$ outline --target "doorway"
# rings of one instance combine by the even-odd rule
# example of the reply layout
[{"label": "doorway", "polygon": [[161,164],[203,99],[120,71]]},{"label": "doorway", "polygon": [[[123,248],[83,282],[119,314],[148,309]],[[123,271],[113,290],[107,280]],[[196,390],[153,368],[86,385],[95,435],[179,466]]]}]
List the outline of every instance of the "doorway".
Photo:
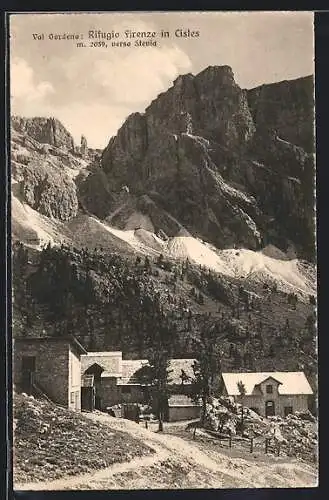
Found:
[{"label": "doorway", "polygon": [[94,399],[94,405],[95,409],[101,410],[102,408],[102,400],[101,396],[102,392],[101,383],[101,374],[103,373],[104,369],[103,367],[96,363],[92,364],[87,370],[86,369],[83,375],[93,375],[94,385],[94,391],[93,395]]},{"label": "doorway", "polygon": [[22,368],[21,383],[23,392],[30,394],[32,393],[32,388],[34,380],[34,376],[36,364],[36,357],[34,356],[23,356],[22,359]]},{"label": "doorway", "polygon": [[265,406],[265,417],[275,416],[275,408],[274,401],[268,400],[270,401],[266,401]]},{"label": "doorway", "polygon": [[286,417],[291,414],[293,414],[293,407],[291,406],[285,406],[284,409],[284,416]]}]

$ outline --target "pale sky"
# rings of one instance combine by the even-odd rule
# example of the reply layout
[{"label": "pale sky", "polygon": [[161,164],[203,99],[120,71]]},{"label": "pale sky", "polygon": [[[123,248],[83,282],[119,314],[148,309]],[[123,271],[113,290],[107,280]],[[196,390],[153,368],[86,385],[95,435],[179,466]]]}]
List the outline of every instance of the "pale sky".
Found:
[{"label": "pale sky", "polygon": [[[71,133],[78,145],[82,134],[86,136],[89,146],[104,148],[129,114],[136,111],[142,112],[159,93],[168,89],[179,74],[190,73],[196,74],[210,65],[228,65],[232,67],[236,82],[243,88],[251,88],[259,85],[308,75],[314,73],[313,14],[308,12],[190,13],[112,13],[17,14],[10,16],[11,55],[11,113],[27,117],[38,116],[53,116],[59,119]],[[138,31],[170,31],[170,39],[156,38],[158,47],[147,47],[113,48],[109,40],[107,48],[92,47],[77,48],[74,40],[48,40],[48,34],[78,33],[84,35],[84,42],[89,45],[88,30],[120,31],[120,40],[124,40],[123,31],[127,29]],[[186,39],[174,37],[174,31],[180,28],[200,31],[200,37]],[[44,34],[44,40],[33,40],[33,34]]]}]

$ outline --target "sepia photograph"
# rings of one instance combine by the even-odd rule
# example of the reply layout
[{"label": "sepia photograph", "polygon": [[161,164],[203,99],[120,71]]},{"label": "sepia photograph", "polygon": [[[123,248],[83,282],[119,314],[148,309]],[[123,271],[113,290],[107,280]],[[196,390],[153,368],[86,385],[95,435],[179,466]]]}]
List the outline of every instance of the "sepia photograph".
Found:
[{"label": "sepia photograph", "polygon": [[318,487],[318,385],[315,169],[314,29],[312,12],[104,12],[10,13],[9,18],[10,157],[12,272],[12,380],[13,478],[15,491],[291,488]]}]

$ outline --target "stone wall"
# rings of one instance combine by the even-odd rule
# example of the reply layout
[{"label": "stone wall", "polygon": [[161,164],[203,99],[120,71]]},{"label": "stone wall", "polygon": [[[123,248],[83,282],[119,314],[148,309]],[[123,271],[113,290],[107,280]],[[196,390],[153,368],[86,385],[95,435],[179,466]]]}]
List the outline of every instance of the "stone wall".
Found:
[{"label": "stone wall", "polygon": [[[284,416],[284,411],[285,407],[292,407],[292,412],[299,411],[303,411],[308,409],[308,395],[291,395],[267,394],[265,395],[248,395],[244,397],[244,405],[250,408],[257,410],[260,415],[265,416],[265,405],[266,401],[273,401],[275,406],[275,415]],[[239,403],[241,403],[241,397],[235,397],[235,400]]]},{"label": "stone wall", "polygon": [[121,395],[117,385],[117,379],[114,377],[107,377],[101,379],[101,383],[99,385],[96,390],[98,395],[101,399],[101,409],[105,409],[110,406],[121,403]]},{"label": "stone wall", "polygon": [[57,341],[47,341],[45,340],[39,341],[31,339],[27,339],[23,341],[14,341],[13,352],[13,381],[17,388],[21,387],[22,377],[22,358],[25,356],[35,356],[35,381],[43,392],[55,402],[67,406],[68,402],[69,361],[69,342]]}]

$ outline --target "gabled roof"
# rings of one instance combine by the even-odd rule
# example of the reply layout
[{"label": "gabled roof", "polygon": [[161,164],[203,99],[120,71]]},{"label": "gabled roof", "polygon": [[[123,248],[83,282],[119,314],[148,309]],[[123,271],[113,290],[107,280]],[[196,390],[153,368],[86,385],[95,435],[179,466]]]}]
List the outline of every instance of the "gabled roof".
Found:
[{"label": "gabled roof", "polygon": [[269,376],[263,380],[262,381],[261,383],[263,383],[267,381],[273,380],[277,383],[282,385],[282,382],[278,380],[274,377],[273,376]]},{"label": "gabled roof", "polygon": [[83,374],[90,366],[95,364],[99,365],[102,369],[110,375],[107,376],[114,376],[118,374],[120,375],[122,371],[122,351],[113,351],[111,352],[89,352],[88,354],[81,356],[81,369]]},{"label": "gabled roof", "polygon": [[[169,377],[170,384],[180,385],[182,382],[181,374],[182,376],[182,369],[188,377],[193,377],[193,371],[192,366],[195,360],[191,359],[171,359],[169,366]],[[138,371],[142,368],[148,365],[148,359],[143,359],[141,360],[122,360],[122,380],[118,383],[123,384],[136,383],[136,380],[138,380]]]},{"label": "gabled roof", "polygon": [[122,377],[120,383],[124,385],[126,384],[139,382],[138,381],[138,373],[143,367],[148,365],[148,360],[144,359],[140,359],[142,360],[122,360]]},{"label": "gabled roof", "polygon": [[[149,364],[147,359],[129,360],[122,360],[122,351],[112,351],[110,352],[90,352],[85,355],[81,356],[81,366],[82,374],[90,367],[95,364],[99,365],[103,370],[101,377],[114,377],[118,379],[118,384],[123,385],[137,383],[139,382],[138,371]],[[170,371],[169,376],[170,383],[178,385],[182,384],[182,372],[184,372],[187,377],[193,377],[193,371],[192,366],[195,360],[193,359],[183,359],[171,359],[169,367]]]},{"label": "gabled roof", "polygon": [[313,392],[304,372],[261,372],[239,373],[222,373],[223,380],[227,391],[228,395],[233,396],[239,395],[238,382],[242,381],[246,389],[246,395],[250,395],[253,393],[254,387],[271,378],[278,382],[278,393],[283,395],[312,394]]}]

